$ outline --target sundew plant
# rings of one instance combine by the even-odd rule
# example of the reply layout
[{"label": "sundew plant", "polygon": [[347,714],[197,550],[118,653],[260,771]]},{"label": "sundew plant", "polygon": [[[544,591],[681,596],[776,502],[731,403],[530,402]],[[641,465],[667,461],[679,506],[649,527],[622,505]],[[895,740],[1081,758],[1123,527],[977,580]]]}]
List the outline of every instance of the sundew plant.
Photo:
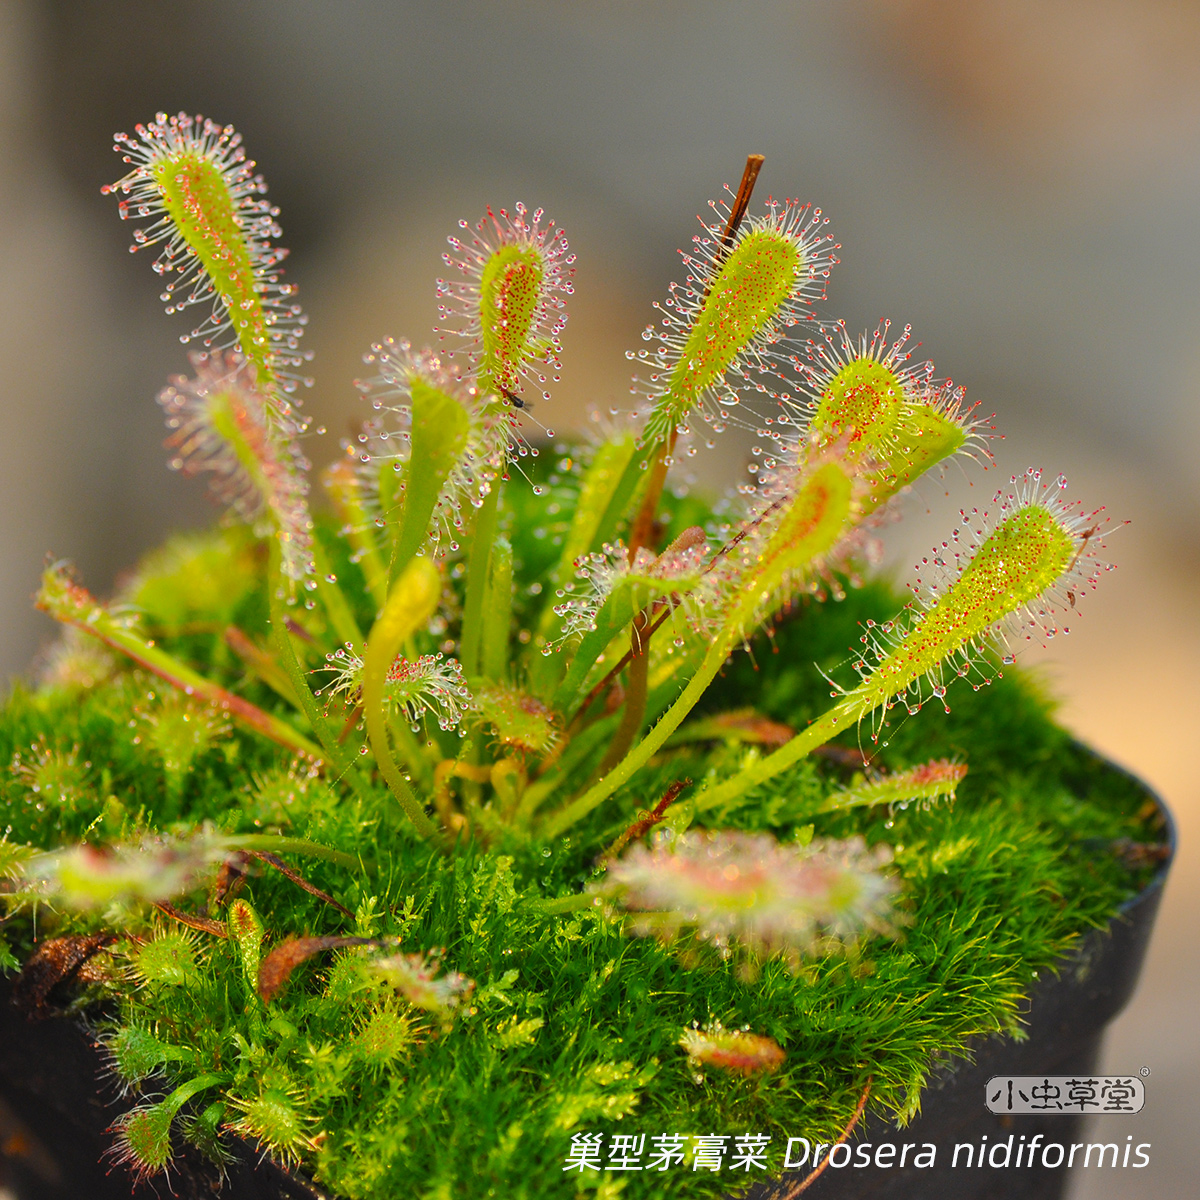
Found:
[{"label": "sundew plant", "polygon": [[[188,1143],[219,1166],[245,1141],[344,1195],[718,1194],[780,1165],[784,1131],[842,1128],[862,1111],[911,1115],[934,1057],[1014,1024],[1023,988],[1088,925],[1102,922],[1133,884],[1115,857],[1082,869],[1077,842],[1137,837],[1136,800],[1100,792],[1028,681],[1001,674],[1020,644],[1056,636],[1102,571],[1104,518],[1065,497],[1066,482],[1031,468],[962,518],[922,563],[906,604],[862,576],[878,531],[913,483],[958,456],[984,469],[991,430],[957,385],[919,362],[908,326],[854,332],[825,312],[841,249],[820,209],[790,199],[751,204],[761,157],[702,225],[635,353],[637,410],[562,441],[537,422],[551,412],[575,268],[563,229],[523,203],[456,226],[437,286],[442,323],[429,347],[390,338],[366,352],[358,430],[315,484],[310,475],[303,312],[283,274],[278,213],[233,129],[197,117],[163,115],[116,140],[126,173],[107,189],[151,260],[168,313],[199,314],[183,337],[189,366],[159,394],[171,468],[204,481],[226,515],[216,531],[179,537],[146,559],[109,603],[96,599],[63,561],[48,563],[37,604],[66,627],[34,690],[17,687],[4,712],[6,834],[0,845],[6,919],[0,966],[27,961],[15,990],[35,1015],[69,993],[89,1008],[126,1109],[113,1123],[111,1155],[140,1178],[167,1173]],[[715,503],[688,493],[671,469],[735,424],[755,432],[751,483]],[[752,1132],[763,1152],[732,1179],[687,1140]],[[610,1133],[627,1160],[640,1135],[677,1137],[664,1165],[623,1167],[607,1151]]]}]

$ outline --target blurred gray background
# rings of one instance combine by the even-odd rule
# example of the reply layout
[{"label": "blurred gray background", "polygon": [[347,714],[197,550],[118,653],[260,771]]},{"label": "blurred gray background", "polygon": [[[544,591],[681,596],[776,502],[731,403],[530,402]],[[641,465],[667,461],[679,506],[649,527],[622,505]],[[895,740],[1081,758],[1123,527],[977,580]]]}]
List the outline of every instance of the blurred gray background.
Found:
[{"label": "blurred gray background", "polygon": [[[767,155],[759,190],[817,202],[844,247],[825,312],[865,328],[884,315],[911,324],[926,353],[998,418],[997,469],[955,471],[914,498],[890,554],[899,567],[939,535],[958,506],[982,502],[1011,472],[1032,464],[1069,474],[1073,492],[1134,522],[1110,544],[1119,565],[1066,643],[1032,659],[1064,697],[1063,718],[1086,738],[1163,789],[1179,815],[1184,841],[1141,992],[1109,1039],[1112,1070],[1151,1068],[1147,1109],[1128,1130],[1153,1143],[1151,1168],[1076,1179],[1076,1198],[1190,1195],[1198,1159],[1191,1084],[1200,1068],[1197,853],[1200,800],[1193,750],[1200,707],[1200,371],[1200,223],[1200,6],[1193,0],[697,0],[475,3],[92,0],[0,0],[0,679],[22,671],[53,630],[29,603],[45,552],[72,557],[98,593],[169,529],[212,519],[201,493],[166,471],[155,392],[186,363],[178,338],[191,324],[162,314],[148,255],[129,256],[130,231],[98,188],[122,173],[110,137],[161,110],[199,112],[236,125],[272,186],[317,358],[308,408],[332,433],[307,445],[317,463],[328,461],[359,407],[352,383],[369,342],[387,334],[429,338],[445,236],[489,203],[542,205],[566,229],[579,256],[562,383],[536,415],[562,432],[580,424],[588,407],[629,404],[627,360],[711,197],[737,178],[748,151]],[[699,467],[707,479],[734,478],[743,448]]]}]

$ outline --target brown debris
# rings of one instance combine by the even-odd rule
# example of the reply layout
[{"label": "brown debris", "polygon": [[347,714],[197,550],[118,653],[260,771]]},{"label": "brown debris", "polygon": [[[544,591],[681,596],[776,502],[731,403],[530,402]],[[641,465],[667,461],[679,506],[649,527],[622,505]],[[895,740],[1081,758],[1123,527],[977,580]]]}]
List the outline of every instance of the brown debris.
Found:
[{"label": "brown debris", "polygon": [[50,1015],[45,1002],[53,989],[73,974],[91,957],[117,939],[114,933],[100,933],[91,935],[74,935],[50,939],[40,943],[13,984],[12,1001],[31,1018],[40,1018]]},{"label": "brown debris", "polygon": [[270,951],[261,963],[258,975],[258,992],[264,1004],[268,1004],[284,985],[295,968],[314,955],[325,950],[364,945],[383,945],[378,939],[357,937],[324,936],[314,937],[288,938]]},{"label": "brown debris", "polygon": [[212,887],[209,899],[209,908],[217,907],[234,898],[244,885],[246,876],[246,869],[251,857],[245,852],[238,851],[221,863]]},{"label": "brown debris", "polygon": [[223,938],[228,938],[228,931],[225,925],[208,917],[184,913],[167,902],[155,902],[154,907],[168,917],[194,930]]}]

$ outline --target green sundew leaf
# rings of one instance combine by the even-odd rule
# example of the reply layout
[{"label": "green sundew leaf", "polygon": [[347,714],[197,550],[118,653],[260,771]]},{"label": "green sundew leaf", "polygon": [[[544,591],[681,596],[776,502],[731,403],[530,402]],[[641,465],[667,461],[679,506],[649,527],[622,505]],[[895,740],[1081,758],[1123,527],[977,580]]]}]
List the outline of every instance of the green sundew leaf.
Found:
[{"label": "green sundew leaf", "polygon": [[960,449],[967,439],[964,428],[931,405],[905,399],[904,387],[897,373],[888,366],[871,358],[859,357],[842,367],[828,384],[818,404],[810,428],[828,441],[846,435],[846,456],[849,461],[864,459],[879,466],[870,475],[871,490],[863,502],[865,516],[937,463]]},{"label": "green sundew leaf", "polygon": [[387,598],[387,567],[381,556],[374,523],[364,504],[361,484],[351,462],[345,457],[330,465],[322,475],[322,482],[338,515],[346,528],[346,537],[356,555],[368,589],[377,607],[382,608]]},{"label": "green sundew leaf", "polygon": [[844,365],[828,384],[819,402],[811,423],[812,431],[827,438],[845,434],[850,436],[849,452],[854,455],[875,456],[886,447],[898,421],[901,403],[904,398],[903,386],[897,374],[889,367],[869,357],[859,357]]},{"label": "green sundew leaf", "polygon": [[426,837],[437,837],[437,827],[431,822],[409,784],[396,765],[389,746],[385,699],[388,672],[405,641],[427,622],[436,610],[441,596],[441,577],[431,558],[423,557],[411,560],[391,589],[385,604],[369,635],[364,661],[362,687],[362,703],[370,742],[377,762],[391,791],[419,832]]},{"label": "green sundew leaf", "polygon": [[765,601],[769,602],[788,575],[809,568],[813,561],[829,551],[843,531],[849,516],[852,484],[844,470],[837,463],[828,463],[819,469],[808,479],[784,514],[760,556],[759,565],[739,587],[737,598],[726,621],[726,629],[739,631],[753,622],[753,617]]},{"label": "green sundew leaf", "polygon": [[[903,488],[933,466],[957,452],[965,444],[966,434],[963,427],[930,406],[905,402],[899,406],[890,445],[884,449],[886,466],[880,482],[886,489],[879,502]],[[883,486],[875,489],[876,495],[883,491]]]},{"label": "green sundew leaf", "polygon": [[492,386],[512,391],[518,386],[521,370],[534,355],[536,348],[530,338],[544,277],[544,265],[538,250],[531,246],[509,244],[500,247],[492,253],[482,271],[480,287],[480,318],[483,348],[480,376]]},{"label": "green sundew leaf", "polygon": [[599,446],[591,463],[584,475],[570,529],[565,540],[554,578],[560,587],[570,579],[575,561],[596,547],[596,537],[608,508],[636,451],[637,439],[631,431],[608,439]]},{"label": "green sundew leaf", "polygon": [[558,625],[559,619],[554,610],[554,594],[571,582],[576,561],[598,546],[598,534],[614,499],[627,475],[632,488],[643,473],[629,474],[630,463],[635,459],[638,439],[630,432],[607,440],[600,445],[583,478],[570,528],[564,541],[561,555],[547,588],[550,597],[543,608],[529,663],[529,682],[531,690],[539,696],[547,696],[558,682],[562,669],[561,656],[543,654],[542,650]]},{"label": "green sundew leaf", "polygon": [[493,727],[500,742],[508,747],[532,753],[543,753],[557,741],[558,729],[554,712],[535,697],[514,687],[478,680],[469,684],[482,720]]},{"label": "green sundew leaf", "polygon": [[184,1062],[193,1061],[195,1056],[187,1050],[163,1042],[148,1030],[140,1026],[128,1025],[120,1028],[104,1041],[105,1050],[119,1079],[126,1085],[135,1086],[157,1071],[168,1062]]},{"label": "green sundew leaf", "polygon": [[148,1106],[139,1106],[120,1116],[114,1124],[116,1135],[114,1145],[115,1157],[127,1166],[139,1177],[149,1177],[165,1169],[170,1161],[172,1153],[170,1130],[176,1110],[165,1102]]},{"label": "green sundew leaf", "polygon": [[419,376],[414,376],[410,383],[412,415],[411,448],[405,472],[403,510],[396,536],[390,577],[397,578],[428,536],[431,518],[443,488],[466,444],[470,417],[460,403]]},{"label": "green sundew leaf", "polygon": [[[956,654],[968,655],[976,644],[1009,617],[1054,585],[1071,566],[1077,553],[1075,538],[1051,511],[1040,503],[1030,503],[1007,515],[981,545],[966,568],[931,608],[917,614],[907,633],[866,678],[783,747],[729,779],[704,790],[695,800],[700,811],[715,807],[774,776],[937,669]],[[593,802],[597,787],[571,806],[577,809]],[[629,769],[637,755],[632,755],[612,776]]]},{"label": "green sundew leaf", "polygon": [[652,602],[665,596],[686,594],[695,588],[700,580],[700,571],[694,574],[661,579],[645,573],[629,574],[620,580],[606,599],[596,616],[595,625],[568,653],[571,661],[566,676],[554,693],[551,706],[562,712],[568,712],[582,695],[589,672],[611,642],[630,625],[634,617]]},{"label": "green sundew leaf", "polygon": [[257,995],[262,942],[265,935],[265,930],[262,920],[249,902],[243,899],[236,899],[228,908],[228,925],[230,937],[237,948],[248,990],[251,995]]},{"label": "green sundew leaf", "polygon": [[167,933],[144,943],[129,952],[136,973],[150,988],[167,987],[184,987],[193,985],[199,980],[199,969],[196,959],[194,941],[189,935],[178,933]]},{"label": "green sundew leaf", "polygon": [[226,1082],[229,1076],[208,1073],[180,1085],[163,1101],[152,1105],[139,1105],[118,1117],[112,1126],[116,1136],[113,1151],[115,1160],[129,1166],[137,1178],[144,1179],[165,1169],[172,1158],[171,1125],[181,1108],[198,1093]]},{"label": "green sundew leaf", "polygon": [[312,1143],[306,1132],[307,1117],[298,1108],[295,1098],[282,1088],[269,1086],[263,1088],[257,1097],[247,1100],[236,1098],[235,1103],[242,1115],[228,1127],[234,1131],[255,1139],[287,1163],[298,1162],[301,1152],[312,1149]]},{"label": "green sundew leaf", "polygon": [[615,539],[628,514],[639,504],[643,492],[650,478],[649,464],[659,448],[659,443],[649,443],[636,449],[625,464],[609,497],[608,502],[596,526],[589,549],[594,552],[600,550],[604,544]]},{"label": "green sundew leaf", "polygon": [[269,330],[251,254],[235,200],[219,168],[196,153],[187,151],[158,163],[153,170],[168,215],[213,282],[214,289],[224,303],[244,357],[256,367],[260,382],[275,381],[271,363]]},{"label": "green sundew leaf", "polygon": [[371,1068],[383,1068],[408,1051],[417,1040],[411,1017],[389,1004],[372,1012],[349,1044],[355,1058]]},{"label": "green sundew leaf", "polygon": [[763,228],[748,231],[731,250],[719,268],[668,382],[668,391],[662,403],[670,407],[674,419],[683,418],[701,392],[718,383],[740,353],[774,320],[796,285],[802,265],[801,254],[794,242],[778,230]]},{"label": "green sundew leaf", "polygon": [[898,805],[902,808],[911,803],[929,804],[940,799],[954,800],[958,785],[967,774],[967,765],[946,760],[935,760],[897,773],[870,780],[859,776],[846,788],[832,793],[818,806],[803,815],[808,816],[867,805]]},{"label": "green sundew leaf", "polygon": [[481,667],[484,675],[500,683],[506,678],[508,663],[508,646],[513,607],[513,554],[511,544],[506,538],[498,538],[493,545],[489,563],[489,576],[482,617],[481,652]]},{"label": "green sundew leaf", "polygon": [[1076,552],[1076,541],[1049,510],[1035,503],[1012,512],[984,542],[953,586],[921,618],[908,635],[844,701],[873,708],[891,698],[965,646],[986,635],[991,628],[1051,587],[1069,566]]},{"label": "green sundew leaf", "polygon": [[130,582],[120,590],[119,600],[130,604],[142,613],[146,622],[157,630],[175,635],[189,625],[210,624],[217,629],[234,622],[239,607],[257,584],[261,569],[255,562],[255,540],[244,526],[238,525],[219,530],[176,535],[144,558]]}]

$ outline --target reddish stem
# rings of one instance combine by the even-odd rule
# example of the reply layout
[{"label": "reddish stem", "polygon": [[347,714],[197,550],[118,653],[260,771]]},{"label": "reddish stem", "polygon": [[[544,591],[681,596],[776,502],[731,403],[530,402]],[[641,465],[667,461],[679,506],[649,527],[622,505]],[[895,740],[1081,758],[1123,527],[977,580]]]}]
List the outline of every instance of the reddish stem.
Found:
[{"label": "reddish stem", "polygon": [[873,1080],[869,1079],[860,1097],[852,1118],[837,1141],[829,1148],[829,1152],[819,1166],[815,1167],[796,1187],[782,1194],[777,1200],[793,1200],[809,1188],[828,1166],[832,1152],[836,1147],[845,1143],[856,1126],[865,1108],[871,1089]]},{"label": "reddish stem", "polygon": [[651,811],[640,814],[638,819],[601,855],[601,861],[612,859],[631,841],[642,836],[663,819],[667,810],[685,788],[691,785],[693,781],[689,778],[674,782]]}]

